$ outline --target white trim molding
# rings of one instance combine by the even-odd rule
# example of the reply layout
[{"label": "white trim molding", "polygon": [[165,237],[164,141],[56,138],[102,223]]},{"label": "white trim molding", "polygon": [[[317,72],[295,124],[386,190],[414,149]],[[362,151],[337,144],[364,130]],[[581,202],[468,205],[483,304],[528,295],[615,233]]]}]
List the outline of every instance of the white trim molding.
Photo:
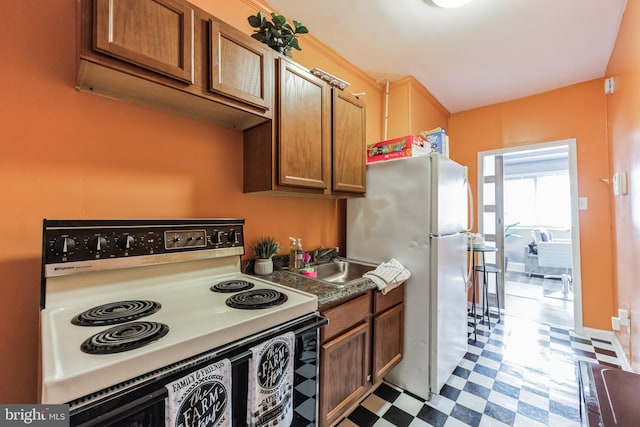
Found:
[{"label": "white trim molding", "polygon": [[595,338],[611,342],[614,348],[616,355],[620,362],[622,369],[626,371],[633,372],[631,365],[627,356],[617,336],[612,331],[608,331],[590,328],[582,328],[582,331],[575,330],[578,334],[592,338]]}]

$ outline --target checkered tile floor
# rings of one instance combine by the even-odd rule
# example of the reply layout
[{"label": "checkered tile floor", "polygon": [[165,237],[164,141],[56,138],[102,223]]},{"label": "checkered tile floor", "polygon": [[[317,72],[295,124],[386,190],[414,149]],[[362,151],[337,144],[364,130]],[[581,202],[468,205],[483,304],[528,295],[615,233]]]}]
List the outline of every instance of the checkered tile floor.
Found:
[{"label": "checkered tile floor", "polygon": [[503,315],[500,323],[494,323],[498,319],[492,317],[491,330],[484,323],[478,324],[477,342],[470,336],[468,351],[441,391],[428,402],[391,384],[384,383],[371,393],[357,408],[338,424],[339,427],[358,427],[477,426],[516,426],[531,427],[542,426],[579,427],[580,423],[578,391],[575,362],[582,360],[620,366],[611,342],[577,336],[573,331]]},{"label": "checkered tile floor", "polygon": [[296,426],[313,427],[317,425],[316,420],[316,382],[317,360],[316,348],[318,348],[317,337],[313,334],[307,334],[298,339],[296,345],[303,345],[303,351],[300,357],[295,359],[294,372],[294,384],[296,384],[293,391],[293,404],[294,412],[292,425]]}]

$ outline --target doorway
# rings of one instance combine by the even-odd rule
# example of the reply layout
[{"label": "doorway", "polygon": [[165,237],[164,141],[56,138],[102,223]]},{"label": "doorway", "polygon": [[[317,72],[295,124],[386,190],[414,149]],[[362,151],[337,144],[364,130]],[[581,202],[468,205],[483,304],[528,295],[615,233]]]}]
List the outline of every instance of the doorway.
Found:
[{"label": "doorway", "polygon": [[478,152],[478,228],[488,245],[495,246],[496,250],[485,262],[502,270],[501,274],[489,278],[489,298],[498,299],[506,313],[529,318],[542,322],[582,330],[582,322],[579,231],[576,143],[574,139]]}]

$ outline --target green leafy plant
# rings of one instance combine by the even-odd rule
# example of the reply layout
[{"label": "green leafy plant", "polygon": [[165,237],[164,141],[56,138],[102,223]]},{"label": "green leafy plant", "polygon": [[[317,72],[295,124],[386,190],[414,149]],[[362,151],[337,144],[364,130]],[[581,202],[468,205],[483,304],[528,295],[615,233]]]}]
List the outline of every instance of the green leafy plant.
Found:
[{"label": "green leafy plant", "polygon": [[251,246],[251,247],[255,253],[257,258],[262,259],[270,259],[279,252],[280,248],[280,244],[272,237],[268,236],[266,237],[258,237],[254,245]]},{"label": "green leafy plant", "polygon": [[505,226],[505,234],[504,236],[505,240],[509,238],[510,237],[520,238],[522,237],[521,235],[509,232],[510,229],[519,225],[520,223],[521,222],[517,222]]},{"label": "green leafy plant", "polygon": [[291,49],[301,50],[298,43],[297,34],[308,34],[308,29],[302,24],[294,20],[293,27],[287,22],[285,17],[271,12],[271,22],[260,11],[255,15],[248,17],[248,21],[252,28],[257,28],[251,36],[253,38],[261,42],[266,44],[273,49],[291,58],[292,54]]}]

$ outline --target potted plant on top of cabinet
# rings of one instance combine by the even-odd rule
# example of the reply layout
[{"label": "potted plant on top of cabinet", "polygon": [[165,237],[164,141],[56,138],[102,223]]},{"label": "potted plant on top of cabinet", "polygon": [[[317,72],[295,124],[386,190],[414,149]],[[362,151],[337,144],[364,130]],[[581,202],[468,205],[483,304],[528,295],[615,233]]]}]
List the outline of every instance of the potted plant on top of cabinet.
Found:
[{"label": "potted plant on top of cabinet", "polygon": [[251,36],[253,38],[261,42],[266,44],[273,49],[288,57],[292,57],[292,49],[301,50],[298,43],[297,34],[307,34],[308,30],[303,24],[294,20],[293,27],[287,22],[285,17],[271,12],[271,22],[260,11],[255,15],[248,17],[248,21],[252,28],[257,28]]}]

